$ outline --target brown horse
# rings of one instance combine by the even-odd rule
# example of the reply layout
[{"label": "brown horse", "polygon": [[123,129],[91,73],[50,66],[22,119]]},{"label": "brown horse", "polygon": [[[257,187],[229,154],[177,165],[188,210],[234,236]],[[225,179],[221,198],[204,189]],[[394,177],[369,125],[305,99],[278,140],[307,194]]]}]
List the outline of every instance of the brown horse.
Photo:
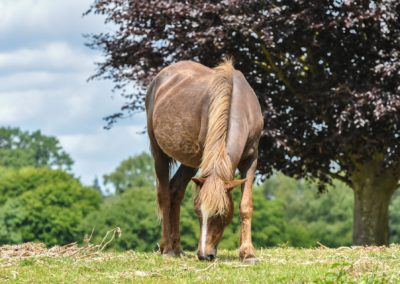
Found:
[{"label": "brown horse", "polygon": [[[218,66],[212,69],[191,61],[182,61],[164,68],[154,79],[149,86],[146,98],[146,106],[148,130],[157,179],[157,195],[162,223],[162,237],[160,243],[161,254],[178,255],[182,253],[179,228],[180,206],[187,185],[191,179],[196,183],[197,193],[194,203],[199,220],[201,233],[197,252],[199,260],[211,260],[215,258],[217,246],[222,236],[225,227],[231,222],[233,213],[233,203],[230,191],[235,187],[242,184],[242,197],[240,205],[241,232],[239,256],[241,260],[248,262],[256,262],[251,237],[252,199],[252,186],[256,169],[258,144],[263,126],[263,118],[259,104],[254,92],[242,74],[234,69],[230,60],[226,60]],[[174,176],[170,179],[171,164],[178,160],[181,164]],[[236,168],[240,173],[243,180],[234,180]],[[200,176],[192,179],[199,168]]]}]

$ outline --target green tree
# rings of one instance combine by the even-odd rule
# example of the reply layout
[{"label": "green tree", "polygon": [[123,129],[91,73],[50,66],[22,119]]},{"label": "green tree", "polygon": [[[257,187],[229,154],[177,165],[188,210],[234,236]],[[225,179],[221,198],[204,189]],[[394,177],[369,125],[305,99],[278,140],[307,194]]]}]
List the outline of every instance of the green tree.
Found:
[{"label": "green tree", "polygon": [[[281,201],[276,199],[272,200],[265,198],[262,188],[256,186],[253,191],[253,207],[254,209],[252,221],[252,238],[254,246],[259,247],[270,247],[279,245],[287,242],[288,237],[287,232],[287,222],[284,218],[284,207]],[[231,224],[225,229],[223,237],[219,246],[220,248],[235,249],[239,247],[240,227],[239,205],[241,196],[240,189],[235,189],[233,192],[233,197],[236,209],[234,213],[234,216]]]},{"label": "green tree", "polygon": [[70,170],[73,163],[71,158],[62,148],[57,138],[43,135],[40,131],[35,131],[31,133],[23,131],[18,128],[4,127],[0,127],[0,166],[18,168],[30,166],[37,167],[46,167]]},{"label": "green tree", "polygon": [[[113,79],[117,89],[129,101],[121,108],[130,112],[143,109],[144,92],[129,93],[124,86],[134,81],[144,87],[161,68],[182,59],[193,59],[209,66],[214,66],[227,54],[235,58],[237,68],[242,71],[259,98],[265,113],[265,130],[260,142],[259,172],[270,174],[273,167],[293,177],[315,177],[323,188],[334,178],[341,179],[353,189],[354,202],[353,241],[357,245],[388,244],[388,205],[400,179],[400,90],[399,86],[400,58],[400,1],[289,0],[269,1],[205,1],[201,0],[183,1],[95,0],[88,12],[104,15],[106,23],[116,26],[112,31],[91,36],[90,47],[102,49],[106,56],[94,77]],[[124,115],[120,113],[108,117],[111,123]]]},{"label": "green tree", "polygon": [[398,191],[394,194],[390,207],[390,221],[389,219],[390,225],[390,242],[399,244],[400,242],[400,192]]},{"label": "green tree", "polygon": [[61,170],[51,170],[47,168],[38,168],[28,167],[17,169],[0,167],[0,206],[4,205],[4,204],[8,199],[17,197],[21,195],[26,192],[34,190],[42,185],[51,184],[56,184],[60,182],[64,182],[74,180],[74,178],[69,174]]},{"label": "green tree", "polygon": [[181,231],[181,244],[184,250],[189,250],[194,251],[197,249],[198,241],[200,234],[200,230],[197,216],[194,210],[193,199],[194,201],[194,190],[191,182],[188,186],[183,200],[181,206],[180,233]]},{"label": "green tree", "polygon": [[104,194],[100,185],[100,184],[99,180],[97,176],[96,175],[93,181],[92,188],[99,192],[103,197]]},{"label": "green tree", "polygon": [[82,236],[79,230],[79,225],[83,218],[90,212],[97,209],[101,201],[101,195],[93,189],[82,186],[80,182],[71,175],[60,170],[53,170],[46,168],[23,168],[21,169],[1,169],[0,190],[0,243],[16,243],[34,241],[39,241],[49,245],[64,244],[79,240]]},{"label": "green tree", "polygon": [[115,171],[107,175],[104,175],[104,185],[111,185],[115,189],[116,193],[121,193],[130,188],[155,187],[155,182],[153,164],[152,159],[150,155],[146,153],[142,153],[142,154],[129,158],[121,162],[119,166],[115,170]]},{"label": "green tree", "polygon": [[317,193],[318,184],[314,182],[308,182],[304,180],[297,180],[285,176],[281,174],[276,174],[263,184],[264,192],[265,196],[269,199],[276,200],[280,200],[283,205],[283,219],[287,224],[287,234],[289,243],[294,246],[299,247],[306,247],[315,246],[319,242],[330,247],[337,247],[351,244],[352,220],[352,214],[353,202],[351,189],[341,182],[335,181],[334,188],[330,185],[325,193]]},{"label": "green tree", "polygon": [[131,188],[118,195],[107,197],[104,201],[99,210],[91,212],[85,219],[80,226],[80,230],[89,235],[94,228],[92,239],[93,243],[100,243],[107,231],[116,227],[120,227],[122,231],[121,237],[110,243],[110,247],[119,250],[125,250],[130,249],[138,251],[152,251],[156,249],[160,234],[160,224],[157,216],[155,191],[148,188]]},{"label": "green tree", "polygon": [[94,229],[92,242],[100,242],[109,229],[120,227],[122,231],[121,237],[111,243],[109,247],[120,250],[132,249],[138,251],[152,251],[157,249],[157,243],[160,237],[160,223],[157,216],[157,209],[155,189],[155,183],[152,157],[146,153],[129,158],[121,162],[113,172],[104,176],[104,183],[113,187],[117,194],[113,196],[107,196],[98,211],[94,211],[85,218],[80,226],[82,232],[89,234]]}]

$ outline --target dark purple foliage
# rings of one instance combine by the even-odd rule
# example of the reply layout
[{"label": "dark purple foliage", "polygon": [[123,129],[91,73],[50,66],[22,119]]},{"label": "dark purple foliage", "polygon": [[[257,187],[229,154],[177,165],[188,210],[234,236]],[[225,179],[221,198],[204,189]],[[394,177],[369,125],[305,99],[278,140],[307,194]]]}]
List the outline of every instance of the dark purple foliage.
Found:
[{"label": "dark purple foliage", "polygon": [[[333,0],[219,1],[174,1],[96,0],[87,13],[102,14],[115,30],[107,33],[88,36],[90,47],[102,49],[106,59],[98,65],[98,70],[94,77],[112,79],[116,88],[129,101],[122,109],[129,112],[143,109],[144,91],[131,92],[123,89],[135,81],[144,87],[161,68],[182,59],[192,59],[209,66],[215,65],[226,55],[234,56],[236,68],[242,71],[256,92],[264,111],[265,127],[260,146],[259,172],[267,174],[274,168],[296,177],[317,177],[324,183],[334,177],[342,179],[351,185],[350,178],[357,164],[373,159],[382,160],[382,169],[389,169],[399,177],[400,169],[400,0],[366,1]],[[121,117],[121,113],[107,117],[110,123]]]}]

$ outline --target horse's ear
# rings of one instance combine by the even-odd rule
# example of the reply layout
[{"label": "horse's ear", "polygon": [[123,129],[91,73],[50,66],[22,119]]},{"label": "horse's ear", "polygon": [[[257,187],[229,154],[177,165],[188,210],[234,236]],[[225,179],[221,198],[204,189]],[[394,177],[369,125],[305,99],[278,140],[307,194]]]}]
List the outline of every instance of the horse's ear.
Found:
[{"label": "horse's ear", "polygon": [[246,179],[235,179],[237,180],[225,181],[225,188],[227,191],[231,191],[234,188],[246,182]]},{"label": "horse's ear", "polygon": [[192,180],[196,185],[200,187],[204,184],[206,179],[201,177],[193,177]]}]

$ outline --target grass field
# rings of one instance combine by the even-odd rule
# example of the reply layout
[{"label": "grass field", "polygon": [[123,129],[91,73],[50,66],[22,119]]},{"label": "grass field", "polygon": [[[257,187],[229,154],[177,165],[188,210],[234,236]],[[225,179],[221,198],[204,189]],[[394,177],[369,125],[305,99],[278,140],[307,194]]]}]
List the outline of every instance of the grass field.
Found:
[{"label": "grass field", "polygon": [[57,251],[47,250],[38,251],[30,248],[16,249],[11,247],[0,249],[0,282],[33,283],[159,283],[262,283],[400,283],[400,245],[387,247],[352,248],[346,247],[335,249],[330,249],[323,247],[315,249],[297,249],[284,247],[268,249],[261,249],[257,251],[260,261],[257,265],[246,266],[239,262],[235,251],[219,251],[217,260],[213,262],[199,262],[193,252],[187,252],[185,256],[180,258],[173,258],[163,257],[156,253],[139,253],[131,251],[123,252],[90,252],[83,253],[77,249],[69,253],[63,253],[62,249]]}]

